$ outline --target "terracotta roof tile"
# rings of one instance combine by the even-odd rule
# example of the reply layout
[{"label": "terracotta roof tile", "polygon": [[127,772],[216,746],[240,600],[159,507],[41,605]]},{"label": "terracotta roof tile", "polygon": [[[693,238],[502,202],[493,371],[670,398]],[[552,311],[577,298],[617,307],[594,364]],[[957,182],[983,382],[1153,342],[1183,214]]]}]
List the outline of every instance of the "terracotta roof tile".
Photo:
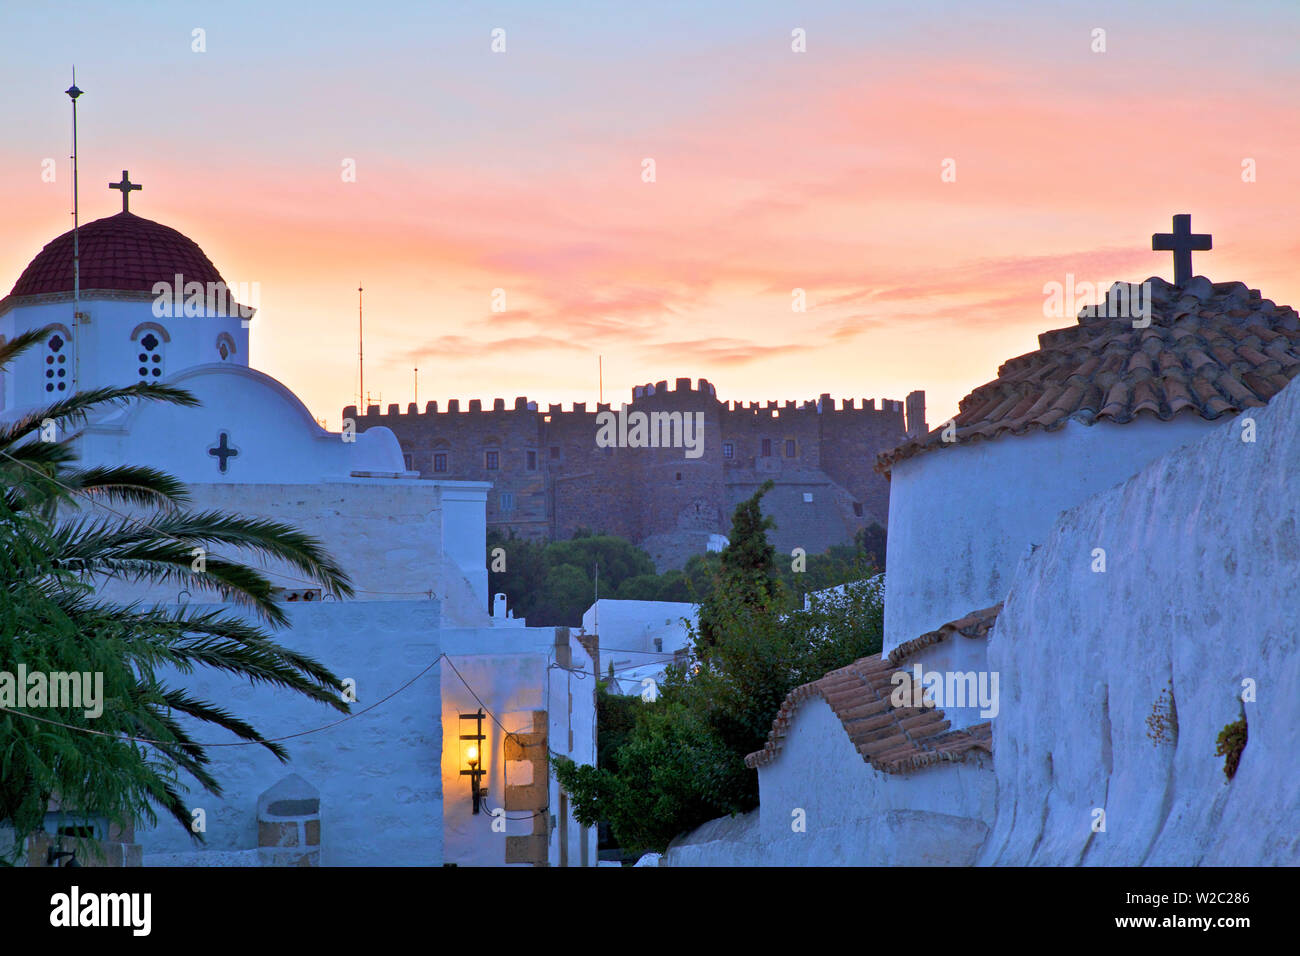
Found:
[{"label": "terracotta roof tile", "polygon": [[1227,399],[1242,408],[1263,404],[1247,386],[1244,382],[1230,374],[1222,374],[1215,380],[1215,385]]},{"label": "terracotta roof tile", "polygon": [[941,708],[894,707],[890,700],[899,663],[921,648],[956,635],[972,639],[986,638],[1002,606],[998,605],[972,613],[895,648],[888,656],[866,657],[792,690],[783,702],[764,747],[744,758],[747,766],[756,769],[771,762],[779,753],[794,713],[802,703],[817,696],[825,700],[839,718],[853,745],[872,767],[884,773],[901,773],[942,762],[959,761],[976,749],[992,755],[991,722],[953,731]]},{"label": "terracotta roof tile", "polygon": [[[1199,275],[1181,288],[1152,277],[1150,327],[1135,330],[1131,319],[1081,313],[1076,325],[1041,333],[1037,351],[1010,359],[1000,367],[998,378],[975,389],[961,401],[955,420],[955,444],[1061,428],[1066,421],[1127,423],[1140,414],[1166,420],[1187,413],[1209,420],[1264,404],[1300,372],[1300,317],[1292,307],[1278,306],[1239,282],[1213,284]],[[875,470],[887,474],[895,462],[942,447],[946,423],[879,456]]]},{"label": "terracotta roof tile", "polygon": [[1132,398],[1132,411],[1135,415],[1142,412],[1149,412],[1158,416],[1161,412],[1159,398],[1159,392],[1151,380],[1147,379],[1139,382],[1135,385]]},{"label": "terracotta roof tile", "polygon": [[887,657],[891,670],[923,648],[943,641],[954,635],[958,635],[971,639],[981,639],[986,638],[1002,608],[1000,604],[974,612],[897,646],[890,653]]},{"label": "terracotta roof tile", "polygon": [[1169,409],[1172,415],[1176,415],[1185,409],[1190,408],[1195,409],[1198,403],[1184,382],[1172,377],[1166,382],[1165,391]]},{"label": "terracotta roof tile", "polygon": [[1252,366],[1260,366],[1270,362],[1269,358],[1257,350],[1259,342],[1256,337],[1253,342],[1249,341],[1244,341],[1238,344],[1236,351],[1237,355]]}]

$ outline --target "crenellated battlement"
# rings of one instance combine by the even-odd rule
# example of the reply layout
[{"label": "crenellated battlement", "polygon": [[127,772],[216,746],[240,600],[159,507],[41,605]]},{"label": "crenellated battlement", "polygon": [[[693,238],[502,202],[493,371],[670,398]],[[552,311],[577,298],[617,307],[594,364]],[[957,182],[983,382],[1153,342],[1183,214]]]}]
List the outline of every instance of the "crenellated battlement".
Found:
[{"label": "crenellated battlement", "polygon": [[[888,399],[852,398],[840,399],[838,405],[828,392],[815,399],[755,402],[717,400],[715,386],[702,377],[697,384],[688,378],[678,378],[670,389],[667,380],[636,386],[632,389],[630,406],[658,405],[666,401],[679,407],[697,404],[696,410],[714,413],[733,421],[751,417],[783,418],[812,415],[853,418],[872,417],[891,422],[915,409],[924,418],[924,392],[912,392],[906,402]],[[385,412],[380,404],[368,406],[364,417],[368,420],[379,418],[423,418],[448,416],[541,415],[549,422],[570,417],[591,417],[603,411],[618,411],[614,403],[598,403],[574,402],[567,408],[561,404],[548,404],[543,412],[538,402],[519,395],[508,408],[504,398],[493,398],[490,408],[484,408],[483,400],[473,399],[465,403],[453,398],[443,407],[436,401],[426,402],[422,411],[415,403],[408,403],[404,412],[398,403],[389,403]],[[359,417],[356,405],[343,408],[343,417],[355,420]]]},{"label": "crenellated battlement", "polygon": [[878,409],[875,399],[862,398],[860,407],[856,398],[845,398],[840,400],[839,408],[827,392],[817,399],[798,402],[788,400],[783,402],[769,401],[765,403],[732,401],[721,403],[723,411],[731,415],[746,415],[776,418],[792,415],[827,415],[838,416],[844,413],[891,418],[895,418],[904,411],[904,402],[882,398]]},{"label": "crenellated battlement", "polygon": [[675,381],[674,387],[670,390],[666,380],[652,384],[648,383],[644,385],[634,387],[632,391],[633,403],[639,400],[647,398],[660,397],[666,394],[680,395],[695,394],[716,400],[716,391],[713,385],[707,380],[702,378],[698,380],[698,387],[693,387],[691,378],[678,377]]},{"label": "crenellated battlement", "polygon": [[[460,401],[456,399],[449,400],[445,409],[440,409],[438,401],[427,401],[422,412],[416,403],[408,403],[404,413],[398,403],[389,403],[385,412],[380,405],[369,405],[366,410],[365,418],[382,417],[419,417],[441,415],[480,415],[509,414],[537,414],[538,404],[522,396],[516,398],[511,408],[507,410],[504,399],[494,398],[491,409],[484,410],[482,400],[476,399],[468,401],[463,409]],[[343,408],[343,418],[359,418],[357,406],[350,405]]]}]

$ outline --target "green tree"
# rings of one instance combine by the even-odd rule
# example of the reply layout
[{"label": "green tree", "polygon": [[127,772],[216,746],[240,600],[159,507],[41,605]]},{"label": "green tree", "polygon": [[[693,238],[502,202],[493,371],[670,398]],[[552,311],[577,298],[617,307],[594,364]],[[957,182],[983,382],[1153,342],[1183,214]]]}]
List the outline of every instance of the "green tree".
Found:
[{"label": "green tree", "polygon": [[[874,554],[865,550],[856,543],[853,545],[835,545],[822,554],[807,555],[805,559],[806,568],[801,572],[796,571],[789,565],[781,567],[782,577],[791,596],[793,607],[803,607],[804,596],[854,581],[860,581],[872,577],[881,570],[874,559]],[[856,541],[862,542],[861,531]]]},{"label": "green tree", "polygon": [[[639,697],[608,693],[608,681],[601,681],[597,687],[597,720],[598,732],[597,767],[613,770],[617,770],[617,752],[628,739],[635,725],[637,712],[640,701]],[[613,672],[612,660],[610,665],[611,677]]]},{"label": "green tree", "polygon": [[516,537],[512,534],[507,538],[498,531],[492,530],[487,533],[487,562],[489,582],[489,612],[494,594],[506,593],[508,607],[515,617],[525,619],[535,614],[538,602],[543,595],[548,567],[545,543]]},{"label": "green tree", "polygon": [[718,738],[686,701],[661,698],[642,707],[633,732],[616,753],[616,770],[577,765],[565,758],[556,758],[553,766],[561,784],[571,797],[575,818],[586,827],[608,822],[620,846],[638,852],[663,849],[674,836],[719,815],[748,809],[747,805],[726,803],[728,789],[716,780],[718,770],[729,770],[732,763]]},{"label": "green tree", "polygon": [[[595,597],[598,577],[599,597],[630,600],[704,603],[721,578],[754,601],[779,603],[790,609],[801,607],[806,594],[867,578],[883,568],[885,545],[884,529],[877,524],[859,531],[853,545],[836,545],[823,554],[807,555],[802,571],[796,571],[788,560],[778,561],[765,533],[773,527],[772,520],[761,515],[760,500],[773,485],[769,482],[739,507],[733,518],[730,541],[737,542],[723,551],[691,555],[683,569],[657,573],[649,555],[625,539],[581,529],[569,540],[548,543],[505,536],[495,530],[488,533],[487,556],[490,595],[505,593],[512,613],[534,625],[577,625]],[[712,609],[702,608],[703,647],[712,638]]]},{"label": "green tree", "polygon": [[[103,673],[106,706],[97,718],[80,709],[0,710],[0,823],[11,824],[20,839],[41,826],[51,796],[68,812],[122,824],[142,820],[154,823],[159,809],[190,832],[190,812],[180,792],[187,777],[214,796],[222,794],[206,751],[180,718],[224,729],[287,760],[287,751],[230,711],[192,695],[162,676],[165,668],[185,675],[202,666],[284,689],[347,713],[340,680],[315,659],[275,643],[265,628],[286,625],[286,613],[271,599],[271,580],[245,561],[276,562],[341,598],[352,594],[348,578],[316,540],[283,523],[210,511],[190,512],[184,485],[159,470],[127,465],[78,468],[73,444],[78,426],[105,409],[143,399],[193,407],[198,401],[184,390],[160,384],[81,391],[0,427],[0,671],[14,673],[21,662],[28,670]],[[181,589],[234,601],[246,614],[104,600],[97,589],[113,580]],[[49,334],[39,329],[0,345],[0,369]],[[115,512],[123,506],[144,512],[135,519]]]},{"label": "green tree", "polygon": [[624,539],[610,535],[590,535],[565,541],[552,542],[546,549],[546,558],[549,566],[570,565],[580,568],[590,576],[595,576],[596,570],[603,586],[607,584],[612,593],[628,577],[655,573],[654,564],[647,554]]},{"label": "green tree", "polygon": [[615,597],[620,600],[657,601],[666,599],[660,596],[665,591],[664,578],[657,574],[649,573],[626,578],[619,586]]},{"label": "green tree", "polygon": [[775,560],[775,549],[768,541],[766,532],[775,527],[773,519],[761,513],[761,499],[774,485],[769,479],[750,498],[739,504],[734,512],[728,546],[721,553],[717,578],[702,601],[699,612],[699,636],[696,649],[703,655],[721,639],[720,630],[725,622],[721,616],[724,606],[752,608],[756,612],[771,614],[787,599],[787,593],[777,571]]},{"label": "green tree", "polygon": [[863,552],[874,567],[883,573],[886,569],[887,535],[886,529],[877,522],[871,525],[860,529],[855,536],[855,545],[859,551]]},{"label": "green tree", "polygon": [[584,529],[571,540],[546,543],[504,536],[494,531],[489,533],[487,547],[490,594],[504,593],[514,614],[536,626],[557,625],[577,626],[596,597],[596,582],[598,578],[600,597],[615,597],[628,579],[639,579],[633,590],[637,593],[659,593],[663,585],[657,580],[653,562],[647,554],[624,539],[615,536],[594,534]]},{"label": "green tree", "polygon": [[692,634],[693,654],[683,667],[670,667],[655,702],[636,701],[636,720],[624,743],[597,767],[580,767],[561,757],[553,761],[555,776],[573,799],[575,817],[586,825],[607,821],[621,846],[634,851],[663,850],[673,837],[715,817],[750,810],[758,803],[757,775],[743,765],[744,756],[762,747],[780,705],[791,689],[862,657],[881,652],[883,632],[883,590],[880,577],[849,584],[839,593],[810,598],[808,608],[790,609],[765,533],[771,525],[757,508],[766,487],[738,507],[728,548],[719,556],[706,556],[695,567],[712,570],[712,583],[701,604],[699,627]]},{"label": "green tree", "polygon": [[539,624],[569,626],[580,626],[583,612],[592,604],[594,597],[594,585],[592,579],[581,567],[570,564],[552,565],[547,571],[541,595],[534,607],[529,623],[535,625]]},{"label": "green tree", "polygon": [[688,560],[683,570],[688,597],[684,599],[696,603],[701,602],[711,591],[721,570],[721,552],[708,552],[707,553],[694,555]]}]

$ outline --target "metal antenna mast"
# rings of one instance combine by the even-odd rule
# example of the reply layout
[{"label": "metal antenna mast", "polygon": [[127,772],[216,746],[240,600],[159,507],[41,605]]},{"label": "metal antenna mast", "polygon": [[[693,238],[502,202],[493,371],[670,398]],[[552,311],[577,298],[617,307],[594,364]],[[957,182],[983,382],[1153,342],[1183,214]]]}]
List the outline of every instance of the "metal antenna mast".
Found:
[{"label": "metal antenna mast", "polygon": [[364,338],[363,329],[362,298],[363,289],[359,281],[358,292],[358,317],[359,339],[358,351],[359,367],[359,403],[362,415],[366,414],[366,397],[364,387],[364,368],[363,345]]},{"label": "metal antenna mast", "polygon": [[[75,84],[75,65],[72,71],[73,83],[65,93],[71,98],[72,110],[72,123],[73,207],[74,227],[73,231],[74,243],[74,313],[71,325],[75,337],[77,333],[77,322],[80,317],[79,304],[79,215],[77,125],[77,99],[83,92]],[[77,384],[80,352],[74,339],[74,363],[72,388],[75,390]]]}]

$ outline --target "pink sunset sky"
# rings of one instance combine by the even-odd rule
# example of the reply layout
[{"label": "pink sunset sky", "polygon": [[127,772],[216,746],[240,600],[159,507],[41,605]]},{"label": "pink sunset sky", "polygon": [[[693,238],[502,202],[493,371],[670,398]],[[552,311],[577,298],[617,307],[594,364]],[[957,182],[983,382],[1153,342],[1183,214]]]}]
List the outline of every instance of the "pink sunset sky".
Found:
[{"label": "pink sunset sky", "polygon": [[[597,356],[603,356],[605,401],[626,401],[633,385],[684,376],[709,378],[722,399],[894,398],[924,388],[933,427],[1006,359],[1036,348],[1036,334],[1074,319],[1044,316],[1044,283],[1173,278],[1169,254],[1150,251],[1150,236],[1185,211],[1216,248],[1194,256],[1195,271],[1217,281],[1241,280],[1277,302],[1300,305],[1300,113],[1300,9],[1293,3],[1149,4],[1137,15],[1119,3],[1055,4],[1026,12],[1007,4],[661,4],[652,10],[599,4],[409,5],[185,5],[124,3],[89,12],[77,5],[0,13],[0,65],[7,121],[0,159],[7,209],[0,265],[4,293],[43,244],[70,227],[69,107],[63,92],[78,64],[82,222],[119,211],[120,195],[105,188],[126,168],[144,186],[131,211],[177,228],[199,243],[229,283],[258,282],[261,308],[252,328],[252,364],[287,383],[331,426],[357,397],[357,282],[366,286],[366,387],[376,404],[413,401],[413,368],[419,367],[419,400],[597,401]],[[42,160],[54,157],[58,181],[42,182]],[[492,53],[492,29],[505,29],[506,52]],[[807,312],[791,311],[794,288],[806,290]],[[807,52],[791,51],[793,29],[805,29]],[[505,290],[506,312],[491,311],[493,289]],[[656,182],[642,181],[643,159],[655,160]],[[343,160],[356,160],[356,182],[343,181]],[[941,180],[944,160],[955,161],[956,182]],[[1105,52],[1093,52],[1095,28],[1105,29]]]}]

